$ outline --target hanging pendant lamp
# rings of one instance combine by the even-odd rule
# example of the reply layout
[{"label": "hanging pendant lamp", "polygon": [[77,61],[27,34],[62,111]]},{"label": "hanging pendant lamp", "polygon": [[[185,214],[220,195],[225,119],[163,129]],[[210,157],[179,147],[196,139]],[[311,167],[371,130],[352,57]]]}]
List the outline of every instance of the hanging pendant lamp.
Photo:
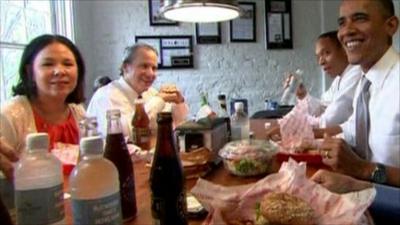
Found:
[{"label": "hanging pendant lamp", "polygon": [[162,6],[161,4],[160,12],[165,18],[173,21],[186,22],[197,22],[201,23],[212,22],[217,22],[229,20],[236,18],[240,15],[241,11],[240,7],[238,5],[236,0],[161,0]]}]

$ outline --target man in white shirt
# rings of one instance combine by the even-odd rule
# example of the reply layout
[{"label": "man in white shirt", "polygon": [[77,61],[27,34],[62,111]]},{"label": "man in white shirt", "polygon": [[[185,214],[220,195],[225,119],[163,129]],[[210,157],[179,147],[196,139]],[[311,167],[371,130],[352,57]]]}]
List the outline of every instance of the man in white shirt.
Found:
[{"label": "man in white shirt", "polygon": [[353,111],[353,107],[352,105],[355,89],[361,76],[361,71],[359,66],[355,66],[349,65],[346,54],[337,37],[337,31],[332,31],[320,35],[317,40],[315,50],[319,66],[320,65],[327,75],[334,79],[329,89],[321,96],[321,101],[309,95],[303,85],[300,85],[296,92],[297,97],[308,102],[310,117],[309,121],[311,121],[313,126],[319,127],[323,127],[341,124],[349,118]]},{"label": "man in white shirt", "polygon": [[94,94],[89,104],[87,111],[88,115],[97,117],[99,130],[105,137],[107,129],[106,111],[110,109],[119,109],[121,112],[121,120],[124,137],[131,137],[131,122],[135,108],[134,101],[141,95],[145,102],[145,109],[150,119],[151,128],[155,130],[157,113],[163,111],[171,111],[173,115],[173,121],[175,126],[179,124],[185,120],[188,113],[188,106],[184,103],[184,99],[182,95],[175,86],[164,86],[158,91],[151,87],[156,78],[158,62],[158,56],[156,50],[152,47],[146,44],[135,44],[125,50],[125,54],[123,62],[121,66],[121,77],[118,79],[97,90]]},{"label": "man in white shirt", "polygon": [[[394,14],[393,2],[389,0],[343,0],[340,7],[339,28],[338,37],[345,49],[350,63],[361,66],[364,75],[357,88],[353,105],[356,109],[348,121],[339,127],[331,127],[324,130],[328,134],[336,134],[343,131],[344,139],[326,138],[320,148],[325,149],[323,162],[335,170],[360,179],[397,186],[400,186],[400,62],[400,56],[392,47],[392,38],[398,28],[399,20]],[[366,124],[355,120],[364,110],[359,105],[359,98],[367,94],[370,100],[366,103],[369,113],[369,120]],[[359,140],[361,131],[365,125],[369,130],[366,134],[367,145],[363,150],[365,155],[360,154],[359,150],[353,150],[350,145],[357,149],[361,146]],[[365,81],[370,81],[370,86],[364,85]]]}]

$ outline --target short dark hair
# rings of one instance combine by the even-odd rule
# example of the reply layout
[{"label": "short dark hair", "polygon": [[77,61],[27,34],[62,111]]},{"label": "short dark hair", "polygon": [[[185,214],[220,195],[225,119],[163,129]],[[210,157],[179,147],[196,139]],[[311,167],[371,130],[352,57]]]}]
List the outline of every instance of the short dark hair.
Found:
[{"label": "short dark hair", "polygon": [[379,3],[380,3],[382,7],[384,10],[384,17],[389,18],[395,15],[394,4],[392,0],[374,0]]},{"label": "short dark hair", "polygon": [[322,39],[323,38],[328,38],[336,44],[338,48],[342,48],[342,46],[339,40],[337,35],[338,33],[338,31],[336,30],[332,31],[331,31],[321,34],[320,36],[319,34],[318,40]]},{"label": "short dark hair", "polygon": [[137,53],[140,49],[144,49],[152,51],[158,56],[158,53],[156,49],[150,45],[143,43],[137,43],[132,46],[126,47],[124,51],[124,54],[122,63],[120,67],[120,75],[123,76],[123,69],[125,65],[130,63],[134,61],[137,55]]},{"label": "short dark hair", "polygon": [[110,77],[106,76],[99,76],[101,77],[97,77],[94,82],[94,92],[101,87],[102,87],[106,85],[112,81]]},{"label": "short dark hair", "polygon": [[24,95],[30,100],[37,97],[37,89],[36,84],[33,77],[33,64],[34,60],[40,51],[44,49],[47,46],[53,43],[59,43],[65,45],[73,54],[75,58],[77,64],[78,70],[78,77],[77,84],[73,92],[68,95],[66,99],[66,103],[81,103],[85,100],[84,93],[84,85],[85,67],[83,59],[80,52],[76,46],[67,38],[63,36],[59,35],[46,34],[37,37],[32,40],[25,48],[21,58],[19,69],[19,80],[17,84],[12,88],[13,96],[20,95]]}]

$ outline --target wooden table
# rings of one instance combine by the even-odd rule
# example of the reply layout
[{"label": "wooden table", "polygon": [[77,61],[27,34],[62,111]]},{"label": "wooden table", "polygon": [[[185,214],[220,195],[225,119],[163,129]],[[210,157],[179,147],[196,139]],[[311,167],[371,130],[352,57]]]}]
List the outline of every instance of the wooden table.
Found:
[{"label": "wooden table", "polygon": [[[129,225],[152,225],[153,223],[151,215],[150,205],[150,201],[149,176],[150,168],[146,166],[144,161],[134,163],[135,176],[136,194],[137,207],[138,211],[137,213],[137,217],[131,221],[124,224]],[[214,183],[229,186],[239,185],[252,183],[258,181],[261,177],[251,177],[245,178],[232,175],[220,164],[216,169],[209,173],[204,179],[214,182]],[[66,220],[67,224],[72,224],[72,220],[71,205],[70,199],[65,200]],[[318,170],[318,167],[311,165],[307,165],[307,176],[310,176]],[[197,179],[190,179],[186,181],[186,188],[188,192],[196,183]],[[279,170],[280,163],[275,160],[272,166],[271,172],[275,172]],[[204,221],[198,220],[189,220],[190,225],[199,225]],[[64,190],[67,191],[68,189],[68,180],[66,176],[64,186]]]}]

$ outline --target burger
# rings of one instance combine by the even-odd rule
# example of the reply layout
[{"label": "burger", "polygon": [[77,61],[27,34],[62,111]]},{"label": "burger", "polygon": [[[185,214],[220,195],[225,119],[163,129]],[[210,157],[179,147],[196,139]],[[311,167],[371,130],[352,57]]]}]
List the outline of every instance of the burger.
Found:
[{"label": "burger", "polygon": [[260,203],[258,203],[256,211],[256,219],[255,224],[258,225],[311,225],[316,224],[315,213],[308,203],[302,199],[292,195],[285,193],[267,193],[262,199]]}]

